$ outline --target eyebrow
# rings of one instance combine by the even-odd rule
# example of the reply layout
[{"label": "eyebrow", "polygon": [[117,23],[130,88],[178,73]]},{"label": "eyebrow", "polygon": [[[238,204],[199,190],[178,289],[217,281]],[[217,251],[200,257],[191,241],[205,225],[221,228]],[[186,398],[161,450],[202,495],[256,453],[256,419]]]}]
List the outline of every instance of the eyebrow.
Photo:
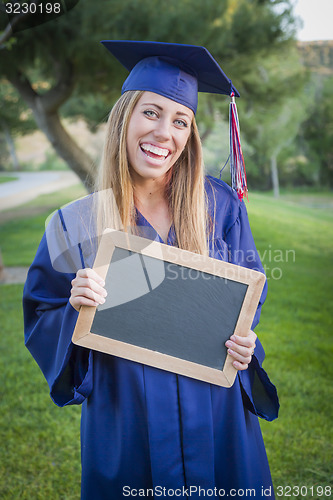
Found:
[{"label": "eyebrow", "polygon": [[[142,103],[141,106],[154,106],[160,110],[161,111],[163,111],[163,107],[160,106],[155,103]],[[191,116],[186,113],[179,111],[178,112],[177,110],[176,115],[181,116],[186,116],[191,122]]]}]

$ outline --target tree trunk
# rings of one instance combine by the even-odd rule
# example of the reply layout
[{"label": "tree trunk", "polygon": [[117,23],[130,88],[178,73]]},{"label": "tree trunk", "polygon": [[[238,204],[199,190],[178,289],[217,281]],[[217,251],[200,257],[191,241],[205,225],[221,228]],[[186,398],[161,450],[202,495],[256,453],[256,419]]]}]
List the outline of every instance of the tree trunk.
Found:
[{"label": "tree trunk", "polygon": [[15,144],[10,132],[10,131],[5,121],[1,120],[1,126],[4,132],[4,135],[13,165],[13,170],[16,171],[20,170],[20,166],[16,152]]},{"label": "tree trunk", "polygon": [[95,174],[95,166],[93,160],[77,144],[68,133],[62,124],[58,113],[45,113],[38,111],[40,110],[33,109],[34,116],[37,124],[40,129],[46,136],[56,152],[77,175],[89,192],[93,189]]},{"label": "tree trunk", "polygon": [[274,152],[271,156],[271,176],[273,189],[273,193],[275,198],[279,198],[280,194],[279,189],[279,181],[277,163],[277,156]]},{"label": "tree trunk", "polygon": [[208,137],[211,133],[213,129],[213,127],[208,126],[202,134],[200,134],[200,138],[203,145],[204,143]]},{"label": "tree trunk", "polygon": [[93,161],[87,154],[74,140],[67,132],[62,123],[58,111],[60,107],[69,97],[72,91],[74,84],[71,64],[68,62],[61,65],[55,62],[55,66],[58,71],[58,83],[47,92],[40,95],[34,90],[26,76],[18,71],[15,75],[8,76],[9,80],[19,93],[23,99],[31,109],[39,129],[44,133],[57,153],[79,177],[89,192],[93,189],[96,166]]}]

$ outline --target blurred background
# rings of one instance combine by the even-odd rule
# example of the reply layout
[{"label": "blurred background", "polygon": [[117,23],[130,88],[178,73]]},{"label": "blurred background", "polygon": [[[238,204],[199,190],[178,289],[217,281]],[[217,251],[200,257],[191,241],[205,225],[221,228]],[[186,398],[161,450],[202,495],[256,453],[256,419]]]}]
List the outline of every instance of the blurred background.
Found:
[{"label": "blurred background", "polygon": [[[102,151],[107,116],[118,96],[127,73],[98,42],[104,39],[152,40],[203,45],[212,53],[241,95],[237,102],[250,196],[247,205],[254,238],[269,281],[269,293],[257,331],[266,349],[265,367],[279,391],[281,406],[279,419],[272,423],[261,422],[277,496],[299,498],[331,498],[332,492],[332,339],[333,145],[333,53],[332,0],[121,0],[79,0],[8,2],[1,0],[0,6],[0,322],[2,329],[0,337],[0,497],[4,499],[79,499],[80,493],[79,407],[58,409],[50,402],[46,382],[24,346],[21,300],[24,281],[44,230],[47,217],[60,206],[86,194],[91,188]],[[200,98],[197,119],[203,144],[206,172],[218,177],[229,156],[228,117],[229,97],[202,94]],[[223,179],[230,183],[228,166],[222,171]],[[18,12],[25,2],[31,12]]]},{"label": "blurred background", "polygon": [[[333,117],[333,29],[330,23],[332,5],[330,0],[290,0],[204,0],[171,0],[158,4],[153,0],[100,1],[70,0],[52,4],[61,5],[62,16],[46,12],[25,17],[16,23],[18,15],[10,17],[12,30],[8,29],[9,16],[1,12],[2,35],[0,55],[0,171],[13,174],[18,171],[71,169],[89,188],[101,153],[104,123],[111,106],[119,96],[122,82],[127,73],[109,54],[98,41],[106,38],[168,41],[204,45],[210,50],[242,95],[238,102],[242,139],[246,161],[248,180],[251,189],[272,190],[277,197],[281,187],[324,187],[331,190],[333,183],[332,127]],[[205,150],[207,172],[217,176],[228,157],[228,138],[226,126],[229,100],[220,96],[202,95],[197,118]]]}]

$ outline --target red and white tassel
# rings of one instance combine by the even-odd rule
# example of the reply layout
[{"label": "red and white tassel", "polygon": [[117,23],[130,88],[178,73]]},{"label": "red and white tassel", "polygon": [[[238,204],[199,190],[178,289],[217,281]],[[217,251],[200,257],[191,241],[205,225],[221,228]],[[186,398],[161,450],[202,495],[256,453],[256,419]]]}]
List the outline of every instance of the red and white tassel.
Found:
[{"label": "red and white tassel", "polygon": [[238,116],[234,93],[232,91],[231,96],[229,122],[230,144],[230,167],[232,186],[236,191],[240,200],[244,197],[248,198],[248,193],[246,175],[244,158],[243,156],[240,139],[240,133]]}]

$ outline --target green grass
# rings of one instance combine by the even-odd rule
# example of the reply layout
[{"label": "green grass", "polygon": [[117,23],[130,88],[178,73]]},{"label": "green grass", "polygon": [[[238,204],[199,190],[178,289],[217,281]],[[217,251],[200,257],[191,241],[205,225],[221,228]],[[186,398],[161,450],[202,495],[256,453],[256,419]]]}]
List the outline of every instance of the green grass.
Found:
[{"label": "green grass", "polygon": [[37,366],[23,345],[23,324],[21,307],[22,285],[6,285],[1,288],[2,299],[0,349],[1,365],[0,404],[1,424],[0,431],[1,441],[0,464],[0,498],[4,500],[24,499],[28,500],[63,499],[71,500],[78,499],[80,495],[80,466],[79,429],[80,409],[76,407],[60,409],[53,404],[48,396],[48,388]]},{"label": "green grass", "polygon": [[[294,199],[277,201],[268,195],[251,194],[247,207],[256,243],[268,275],[269,293],[257,331],[265,347],[266,355],[264,366],[278,388],[281,404],[280,417],[272,423],[261,423],[275,488],[279,486],[308,486],[308,495],[295,495],[290,498],[330,498],[316,492],[316,487],[332,485],[331,465],[333,461],[331,428],[333,391],[332,384],[332,338],[333,324],[331,311],[333,274],[332,265],[333,217],[332,211],[308,207]],[[79,427],[79,407],[59,409],[50,402],[46,384],[37,366],[23,345],[23,330],[21,306],[22,285],[7,285],[0,288],[2,296],[0,350],[1,375],[0,392],[1,438],[0,465],[0,498],[5,500],[20,499],[78,499],[80,487]],[[29,204],[24,219],[20,210],[0,226],[3,256],[6,265],[28,265],[32,259],[43,231],[45,218],[54,208],[68,201],[69,192]],[[49,209],[42,210],[46,202]],[[37,209],[39,214],[30,215]]]},{"label": "green grass", "polygon": [[56,209],[74,199],[84,196],[86,192],[80,184],[63,190],[60,192],[39,196],[37,199],[15,209],[0,213],[0,232],[1,250],[3,259],[5,266],[29,266],[31,263],[36,252],[38,244],[42,236],[45,229],[45,222],[48,216]]},{"label": "green grass", "polygon": [[[80,498],[80,407],[73,407],[60,409],[54,405],[48,395],[48,387],[38,367],[23,344],[23,336],[22,297],[23,285],[0,285],[1,302],[0,321],[2,333],[0,337],[0,423],[0,439],[2,444],[0,450],[0,498],[4,500],[22,499],[31,500],[59,499],[74,500]],[[51,194],[43,195],[24,206],[0,214],[2,220],[7,221],[0,224],[0,236],[3,260],[6,266],[29,266],[34,256],[43,233],[47,216],[59,207],[85,194],[84,189],[79,185]]]},{"label": "green grass", "polygon": [[3,183],[5,183],[17,180],[18,178],[19,177],[11,176],[4,176],[0,175],[0,184]]},{"label": "green grass", "polygon": [[[332,475],[331,466],[333,458],[331,425],[333,393],[332,380],[332,338],[333,324],[331,311],[333,274],[332,267],[333,215],[332,211],[309,208],[294,202],[278,201],[263,195],[252,195],[248,206],[250,220],[256,242],[269,278],[269,294],[257,331],[266,348],[267,356],[264,365],[278,387],[281,405],[280,418],[272,423],[263,422],[262,427],[275,486],[297,486],[332,485]],[[320,498],[309,493],[306,498]],[[300,495],[293,498],[304,498]]]}]

